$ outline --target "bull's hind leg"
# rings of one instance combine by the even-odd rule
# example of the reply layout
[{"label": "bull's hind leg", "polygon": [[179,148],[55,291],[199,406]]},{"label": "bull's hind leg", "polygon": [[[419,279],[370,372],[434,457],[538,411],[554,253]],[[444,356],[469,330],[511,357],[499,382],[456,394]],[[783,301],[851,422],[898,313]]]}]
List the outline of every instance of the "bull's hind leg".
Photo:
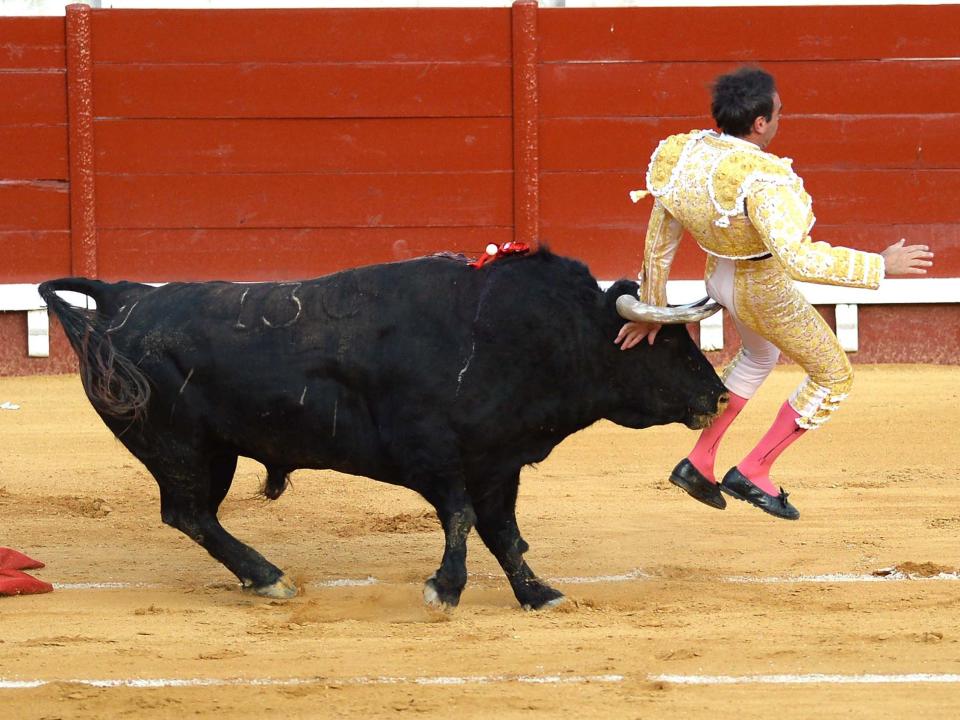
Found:
[{"label": "bull's hind leg", "polygon": [[462,484],[456,482],[454,488],[445,488],[446,492],[431,491],[423,494],[435,508],[445,534],[445,548],[440,567],[426,582],[424,588],[424,599],[428,604],[439,607],[454,607],[458,605],[462,592],[467,580],[466,559],[466,543],[467,537],[475,522],[475,515]]},{"label": "bull's hind leg", "polygon": [[523,557],[529,547],[520,534],[515,514],[515,507],[519,476],[483,494],[481,498],[472,498],[476,516],[476,528],[482,540],[501,565],[521,606],[525,609],[539,609],[556,605],[563,601],[564,595],[538,579]]},{"label": "bull's hind leg", "polygon": [[[161,499],[161,514],[163,522],[178,529],[196,542],[238,577],[244,588],[257,594],[275,598],[288,598],[298,594],[295,585],[275,566],[254,550],[229,534],[218,521],[216,513],[231,484],[236,464],[236,456],[223,454],[208,458],[199,457],[181,449],[165,458],[154,458],[146,465],[158,482]],[[170,461],[170,456],[177,457],[177,461]]]},{"label": "bull's hind leg", "polygon": [[228,492],[232,483],[237,466],[238,456],[232,453],[224,453],[213,458],[210,465],[210,489],[208,505],[211,512],[215,515]]}]

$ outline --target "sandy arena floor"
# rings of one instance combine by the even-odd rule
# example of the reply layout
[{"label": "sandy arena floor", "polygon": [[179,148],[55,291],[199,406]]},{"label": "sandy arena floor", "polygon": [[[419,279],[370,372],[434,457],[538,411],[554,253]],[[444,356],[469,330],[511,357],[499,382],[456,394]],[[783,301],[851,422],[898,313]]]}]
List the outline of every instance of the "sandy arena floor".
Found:
[{"label": "sandy arena floor", "polygon": [[[423,606],[420,584],[440,562],[442,535],[425,502],[412,492],[330,472],[297,471],[292,488],[273,504],[255,497],[264,470],[253,462],[243,464],[220,514],[225,526],[303,582],[306,594],[283,604],[245,595],[228,572],[188,539],[160,522],[156,483],[110,434],[88,405],[76,376],[0,379],[0,401],[18,404],[19,410],[0,410],[0,546],[13,546],[48,564],[34,574],[58,585],[51,595],[0,598],[0,718],[393,717],[408,713],[429,717],[714,718],[718,717],[843,718],[956,717],[960,696],[960,481],[960,366],[860,366],[853,395],[830,425],[801,439],[778,464],[779,477],[803,515],[798,523],[783,522],[736,501],[722,513],[698,504],[666,481],[670,468],[693,444],[695,433],[679,426],[631,431],[604,422],[568,439],[541,466],[524,470],[518,513],[532,568],[568,594],[570,602],[551,612],[520,611],[499,568],[475,535],[470,535],[470,581],[459,608],[448,615]],[[720,456],[724,470],[750,448],[801,376],[795,368],[779,368],[733,429]],[[872,572],[895,566],[934,578],[873,577]]]}]

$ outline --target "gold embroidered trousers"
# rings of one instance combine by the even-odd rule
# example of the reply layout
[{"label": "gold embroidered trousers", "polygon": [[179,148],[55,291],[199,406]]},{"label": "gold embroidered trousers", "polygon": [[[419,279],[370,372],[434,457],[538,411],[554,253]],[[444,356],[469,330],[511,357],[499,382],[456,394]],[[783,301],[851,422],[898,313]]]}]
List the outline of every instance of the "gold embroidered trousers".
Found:
[{"label": "gold embroidered trousers", "polygon": [[851,389],[853,374],[852,367],[836,336],[822,317],[801,294],[775,257],[758,260],[731,260],[708,256],[706,275],[708,291],[730,313],[743,341],[742,349],[723,371],[722,376],[729,389],[748,399],[773,368],[780,351],[803,368],[808,375],[790,398],[790,405],[800,415],[796,424],[805,429],[817,428],[829,418]]}]

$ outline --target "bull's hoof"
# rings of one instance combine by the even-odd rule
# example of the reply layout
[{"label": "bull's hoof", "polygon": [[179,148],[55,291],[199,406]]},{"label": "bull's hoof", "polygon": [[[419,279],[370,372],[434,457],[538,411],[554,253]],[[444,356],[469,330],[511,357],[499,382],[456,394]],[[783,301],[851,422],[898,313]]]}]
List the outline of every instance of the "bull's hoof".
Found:
[{"label": "bull's hoof", "polygon": [[525,584],[521,592],[517,593],[517,598],[524,610],[535,610],[548,609],[562,604],[566,599],[562,593],[542,583],[535,582]]},{"label": "bull's hoof", "polygon": [[524,610],[532,611],[541,610],[547,610],[561,605],[567,602],[566,596],[560,594],[560,596],[547,601],[539,607],[524,606]]},{"label": "bull's hoof", "polygon": [[443,588],[437,581],[436,576],[432,576],[424,583],[423,595],[425,603],[429,606],[443,610],[449,610],[457,606],[459,603],[461,591],[453,591]]},{"label": "bull's hoof", "polygon": [[282,575],[278,580],[271,584],[263,586],[244,586],[244,590],[260,596],[275,599],[289,599],[299,595],[299,590],[295,583],[286,575]]}]

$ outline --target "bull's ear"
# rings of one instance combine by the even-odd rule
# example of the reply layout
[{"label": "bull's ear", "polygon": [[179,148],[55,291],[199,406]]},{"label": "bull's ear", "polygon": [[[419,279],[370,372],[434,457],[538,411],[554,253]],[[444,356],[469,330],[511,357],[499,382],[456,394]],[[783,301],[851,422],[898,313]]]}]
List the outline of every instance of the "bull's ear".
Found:
[{"label": "bull's ear", "polygon": [[621,319],[617,310],[617,299],[624,294],[628,294],[636,297],[639,290],[638,282],[621,279],[616,281],[604,292],[603,299],[604,312],[620,321]]}]

